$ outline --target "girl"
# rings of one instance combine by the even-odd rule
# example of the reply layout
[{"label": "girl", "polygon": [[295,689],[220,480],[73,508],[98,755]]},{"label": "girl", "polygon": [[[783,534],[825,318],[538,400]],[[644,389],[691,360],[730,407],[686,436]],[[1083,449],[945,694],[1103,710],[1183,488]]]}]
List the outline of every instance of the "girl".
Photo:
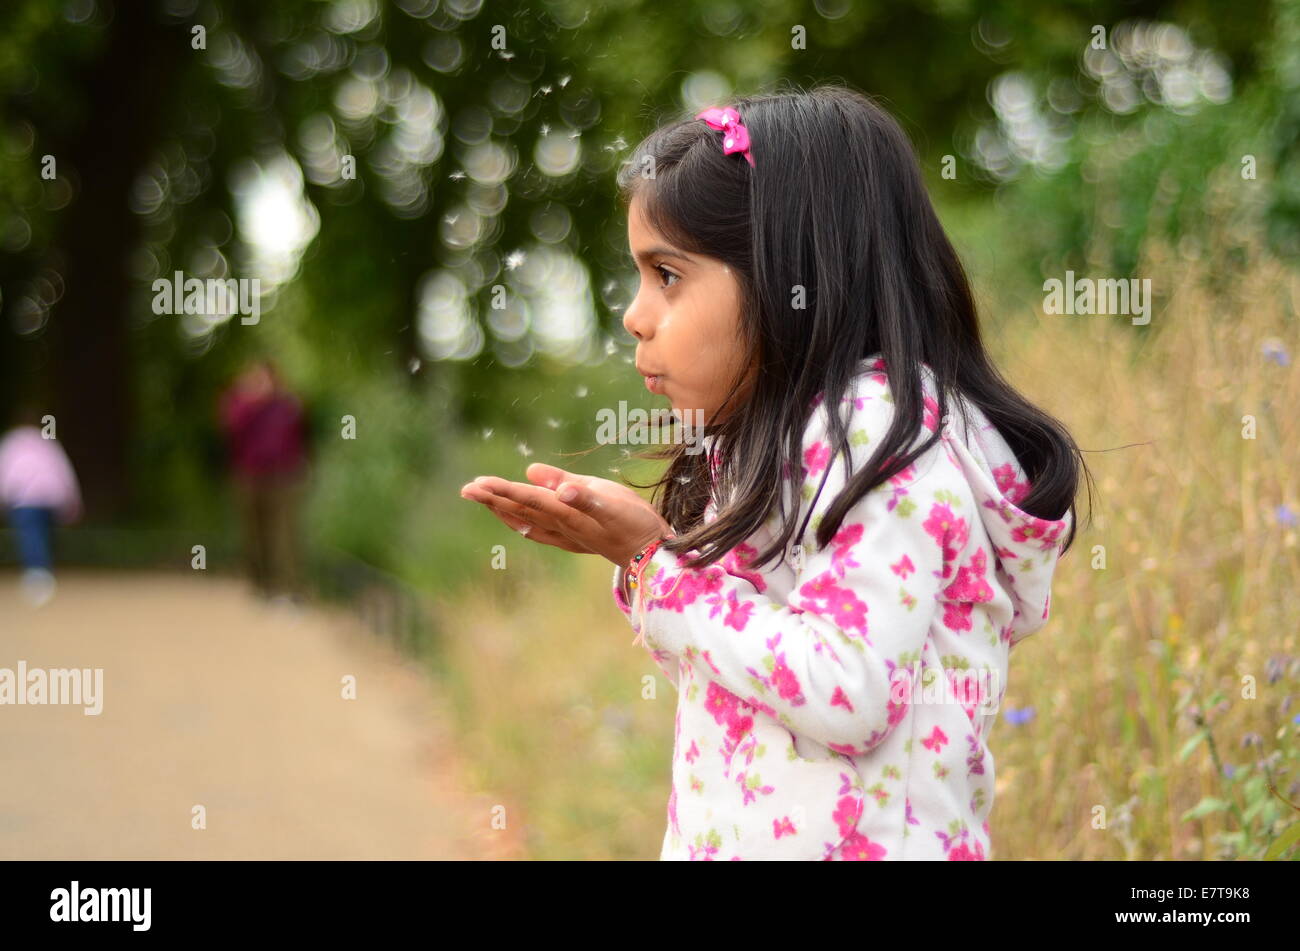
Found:
[{"label": "girl", "polygon": [[528,484],[483,476],[461,490],[535,541],[611,560],[616,603],[679,693],[671,785],[661,859],[986,859],[995,765],[985,741],[1005,687],[1010,648],[1046,623],[1054,564],[1074,539],[1074,499],[1082,461],[1064,426],[1022,398],[1000,377],[984,350],[968,281],[927,197],[917,161],[897,123],[865,97],[840,85],[748,97],[663,126],[639,145],[618,180],[628,207],[629,243],[643,281],[622,322],[638,343],[635,362],[651,392],[665,396],[681,420],[705,414],[704,453],[681,443],[656,455],[671,460],[650,504],[629,488],[539,463],[527,468]]}]

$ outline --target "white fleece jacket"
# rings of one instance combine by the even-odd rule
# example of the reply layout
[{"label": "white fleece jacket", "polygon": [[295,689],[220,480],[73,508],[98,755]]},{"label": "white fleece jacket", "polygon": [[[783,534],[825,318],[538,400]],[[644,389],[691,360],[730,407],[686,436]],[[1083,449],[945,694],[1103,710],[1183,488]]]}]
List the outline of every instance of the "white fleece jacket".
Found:
[{"label": "white fleece jacket", "polygon": [[[1044,521],[1015,505],[1030,490],[1014,454],[982,412],[968,403],[969,431],[952,401],[941,440],[900,474],[868,493],[850,510],[828,548],[816,550],[815,527],[846,481],[842,456],[830,459],[828,416],[819,398],[804,435],[800,522],[813,504],[813,518],[785,561],[755,571],[748,563],[774,536],[776,513],[751,538],[705,569],[683,568],[688,556],[659,550],[646,567],[634,605],[622,594],[622,569],[614,570],[613,598],[678,693],[672,775],[661,859],[982,859],[990,857],[989,815],[994,795],[994,761],[986,741],[1007,683],[1009,649],[1048,620],[1051,578],[1072,517]],[[860,471],[889,427],[895,409],[879,355],[864,360],[844,403],[853,402],[849,427],[853,472]],[[939,425],[934,376],[923,366],[927,429],[915,446]],[[719,464],[712,437],[705,438],[713,472]],[[704,518],[717,517],[716,491]]]}]

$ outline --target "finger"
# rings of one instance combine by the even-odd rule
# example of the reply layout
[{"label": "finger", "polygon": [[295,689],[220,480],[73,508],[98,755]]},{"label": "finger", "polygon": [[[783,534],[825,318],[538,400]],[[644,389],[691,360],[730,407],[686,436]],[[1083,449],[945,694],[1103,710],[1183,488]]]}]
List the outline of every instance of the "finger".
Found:
[{"label": "finger", "polygon": [[[485,477],[483,481],[475,484],[481,489],[486,489],[508,504],[502,505],[505,511],[555,530],[579,537],[604,530],[599,522],[587,515],[558,500],[554,492],[541,487],[512,482],[494,477]],[[589,510],[594,510],[595,506],[589,506]]]},{"label": "finger", "polygon": [[601,503],[596,494],[584,485],[568,480],[556,486],[556,499],[570,508],[583,513],[591,514],[601,507]]},{"label": "finger", "polygon": [[485,502],[484,504],[500,521],[530,540],[575,553],[594,554],[589,548],[561,533],[537,526],[525,521],[508,515],[492,502]]},{"label": "finger", "polygon": [[[544,512],[493,492],[480,483],[472,483],[462,488],[462,496],[472,501],[476,501],[486,505],[513,529],[518,530],[525,525],[532,526],[533,537],[570,550],[579,550],[584,553],[595,552],[567,532]],[[536,492],[551,495],[548,491],[540,489]],[[544,539],[538,532],[547,533]]]},{"label": "finger", "polygon": [[576,481],[580,481],[583,477],[554,466],[542,463],[534,463],[527,468],[525,474],[529,481],[537,485],[552,489],[556,488],[561,482],[567,479]]}]

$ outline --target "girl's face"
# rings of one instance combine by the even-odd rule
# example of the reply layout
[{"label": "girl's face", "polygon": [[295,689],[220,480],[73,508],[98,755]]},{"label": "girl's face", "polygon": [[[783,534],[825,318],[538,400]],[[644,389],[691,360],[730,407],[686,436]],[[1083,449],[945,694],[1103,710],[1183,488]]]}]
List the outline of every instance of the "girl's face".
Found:
[{"label": "girl's face", "polygon": [[697,410],[703,411],[705,422],[719,422],[743,400],[754,369],[751,365],[741,392],[734,396],[724,415],[715,417],[743,363],[743,345],[739,334],[740,288],[730,268],[718,259],[686,252],[671,245],[643,216],[641,195],[635,195],[630,203],[628,218],[629,244],[641,278],[637,295],[624,314],[623,325],[638,340],[635,363],[651,391],[668,397],[676,415],[690,425],[695,423]]}]

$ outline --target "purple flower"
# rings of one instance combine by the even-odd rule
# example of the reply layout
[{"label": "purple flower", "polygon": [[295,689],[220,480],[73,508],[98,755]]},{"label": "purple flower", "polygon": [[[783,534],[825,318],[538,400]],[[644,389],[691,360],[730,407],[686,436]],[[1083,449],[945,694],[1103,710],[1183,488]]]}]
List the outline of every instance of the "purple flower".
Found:
[{"label": "purple flower", "polygon": [[1223,772],[1226,778],[1231,779],[1234,777],[1235,771],[1235,767],[1230,764],[1225,764],[1223,767]]},{"label": "purple flower", "polygon": [[1290,527],[1294,527],[1297,523],[1296,513],[1291,510],[1287,505],[1284,504],[1277,507],[1275,514],[1277,519],[1280,524]]},{"label": "purple flower", "polygon": [[1034,718],[1035,712],[1034,707],[1030,706],[1021,709],[1009,708],[1005,711],[1004,716],[1007,721],[1014,725],[1022,725],[1028,722]]},{"label": "purple flower", "polygon": [[1293,723],[1300,725],[1300,713],[1297,713],[1293,718]]},{"label": "purple flower", "polygon": [[1271,359],[1280,366],[1285,366],[1289,365],[1290,359],[1288,353],[1281,343],[1275,340],[1265,341],[1262,348],[1263,355],[1267,359]]}]

